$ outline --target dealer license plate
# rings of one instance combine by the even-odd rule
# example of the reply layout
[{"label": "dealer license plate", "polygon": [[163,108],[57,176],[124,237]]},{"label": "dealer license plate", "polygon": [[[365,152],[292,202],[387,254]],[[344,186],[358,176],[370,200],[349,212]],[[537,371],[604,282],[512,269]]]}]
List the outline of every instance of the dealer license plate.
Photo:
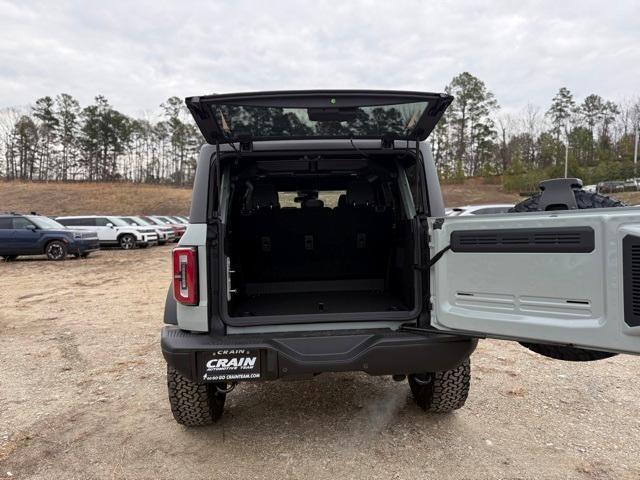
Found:
[{"label": "dealer license plate", "polygon": [[256,349],[251,350],[245,349],[222,349],[211,352],[202,352],[199,357],[200,378],[204,381],[213,381],[217,382],[224,381],[255,380],[260,378],[260,351]]}]

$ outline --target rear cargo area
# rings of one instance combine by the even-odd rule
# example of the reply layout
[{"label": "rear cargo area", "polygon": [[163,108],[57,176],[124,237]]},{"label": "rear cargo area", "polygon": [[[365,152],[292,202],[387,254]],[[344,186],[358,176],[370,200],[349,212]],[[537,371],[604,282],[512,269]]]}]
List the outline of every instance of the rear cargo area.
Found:
[{"label": "rear cargo area", "polygon": [[332,163],[323,172],[323,165],[304,161],[286,163],[295,173],[280,171],[277,163],[259,162],[250,171],[250,176],[244,171],[235,178],[226,238],[228,297],[227,314],[235,319],[260,317],[297,316],[302,323],[309,316],[341,314],[346,321],[354,316],[366,318],[372,314],[391,314],[395,319],[401,311],[408,313],[416,307],[415,290],[414,247],[415,239],[413,223],[402,209],[394,164],[372,166],[367,161]]}]

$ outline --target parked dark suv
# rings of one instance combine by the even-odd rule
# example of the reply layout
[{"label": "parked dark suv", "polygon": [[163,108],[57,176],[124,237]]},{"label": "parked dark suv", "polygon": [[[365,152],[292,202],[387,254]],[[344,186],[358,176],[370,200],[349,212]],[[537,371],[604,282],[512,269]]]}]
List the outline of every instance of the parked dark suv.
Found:
[{"label": "parked dark suv", "polygon": [[45,254],[49,260],[64,260],[69,253],[79,257],[87,257],[90,253],[99,249],[98,238],[95,232],[71,230],[48,217],[34,214],[25,215],[13,213],[9,214],[0,214],[0,256],[8,261],[13,260],[20,255],[38,255]]},{"label": "parked dark suv", "polygon": [[416,403],[428,412],[449,412],[464,405],[470,386],[470,358],[479,336],[521,341],[530,349],[553,358],[591,361],[619,352],[640,353],[640,212],[601,196],[582,191],[576,178],[545,182],[542,193],[516,205],[510,214],[446,217],[435,163],[426,139],[452,100],[448,94],[387,91],[309,91],[230,94],[187,98],[187,105],[207,142],[199,153],[188,227],[173,255],[173,289],[167,296],[161,344],[168,367],[167,375],[170,405],[176,421],[186,425],[203,425],[221,416],[226,395],[237,382],[309,377],[325,372],[361,371],[373,375],[390,375],[397,380],[407,379]]}]

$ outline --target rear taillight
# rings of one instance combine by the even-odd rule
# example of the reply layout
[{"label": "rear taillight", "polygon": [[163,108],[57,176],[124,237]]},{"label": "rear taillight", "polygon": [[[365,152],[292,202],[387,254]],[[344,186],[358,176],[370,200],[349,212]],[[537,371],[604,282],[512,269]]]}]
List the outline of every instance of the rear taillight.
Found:
[{"label": "rear taillight", "polygon": [[194,247],[180,247],[173,250],[173,288],[176,301],[186,305],[196,305],[198,302],[198,276],[197,249]]}]

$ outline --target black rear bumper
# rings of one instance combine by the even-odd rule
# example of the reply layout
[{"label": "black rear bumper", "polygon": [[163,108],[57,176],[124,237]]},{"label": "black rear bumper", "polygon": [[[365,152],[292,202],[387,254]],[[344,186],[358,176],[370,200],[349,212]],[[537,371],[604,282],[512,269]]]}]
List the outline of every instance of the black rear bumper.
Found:
[{"label": "black rear bumper", "polygon": [[328,372],[362,371],[372,375],[405,374],[448,370],[456,367],[472,354],[477,344],[477,339],[442,334],[426,335],[386,330],[346,330],[314,332],[275,333],[256,335],[231,335],[215,337],[205,334],[195,334],[184,331],[174,326],[166,326],[162,328],[161,341],[162,352],[168,364],[193,381],[199,381],[201,377],[198,363],[204,354],[221,350],[258,350],[260,354],[260,380],[271,380],[291,376],[309,375]]}]

